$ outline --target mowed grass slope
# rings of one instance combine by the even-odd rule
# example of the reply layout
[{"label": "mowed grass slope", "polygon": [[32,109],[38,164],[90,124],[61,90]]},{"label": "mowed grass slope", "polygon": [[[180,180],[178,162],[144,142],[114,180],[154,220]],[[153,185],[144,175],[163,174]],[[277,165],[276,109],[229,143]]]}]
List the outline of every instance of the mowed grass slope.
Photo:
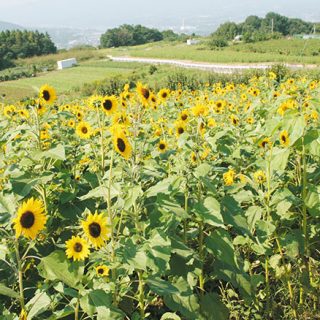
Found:
[{"label": "mowed grass slope", "polygon": [[135,57],[143,57],[187,60],[222,63],[255,63],[268,62],[291,63],[314,64],[320,64],[320,40],[286,39],[280,39],[247,44],[236,44],[222,49],[211,50],[204,44],[189,46],[184,43],[174,43],[162,42],[139,46],[113,49],[106,50],[107,53],[115,56],[120,55],[127,55]]},{"label": "mowed grass slope", "polygon": [[96,80],[100,80],[118,75],[123,75],[129,73],[137,67],[136,64],[119,64],[110,62],[106,60],[100,60],[96,61],[94,60],[81,63],[75,67],[62,70],[57,70],[45,73],[33,78],[25,78],[17,80],[4,82],[0,83],[0,95],[5,94],[9,98],[21,99],[27,96],[34,96],[42,85],[47,83],[55,87],[59,95],[67,93],[71,90],[81,86],[85,83],[89,83]]}]

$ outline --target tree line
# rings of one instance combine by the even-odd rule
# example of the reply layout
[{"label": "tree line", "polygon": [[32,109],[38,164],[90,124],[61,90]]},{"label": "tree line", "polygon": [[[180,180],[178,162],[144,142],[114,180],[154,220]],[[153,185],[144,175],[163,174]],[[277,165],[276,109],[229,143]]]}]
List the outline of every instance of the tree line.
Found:
[{"label": "tree line", "polygon": [[252,42],[268,40],[274,38],[279,38],[285,36],[297,34],[307,34],[313,32],[314,24],[295,18],[289,18],[273,12],[270,12],[263,18],[253,15],[247,17],[245,21],[241,23],[229,22],[221,24],[218,28],[212,35],[212,43],[218,46],[225,46],[229,41],[234,39],[236,35],[241,35],[244,42]]},{"label": "tree line", "polygon": [[184,39],[187,35],[179,35],[175,33],[171,30],[162,31],[152,28],[148,28],[144,26],[140,25],[131,25],[125,24],[116,28],[108,29],[105,33],[101,35],[100,42],[100,46],[103,48],[117,47],[124,46],[132,46],[164,40],[175,40]]},{"label": "tree line", "polygon": [[41,33],[37,31],[17,30],[11,31],[8,30],[0,32],[0,70],[9,67],[14,66],[13,60],[19,58],[23,58],[35,56],[44,55],[57,52],[57,48],[52,41],[48,33]]}]

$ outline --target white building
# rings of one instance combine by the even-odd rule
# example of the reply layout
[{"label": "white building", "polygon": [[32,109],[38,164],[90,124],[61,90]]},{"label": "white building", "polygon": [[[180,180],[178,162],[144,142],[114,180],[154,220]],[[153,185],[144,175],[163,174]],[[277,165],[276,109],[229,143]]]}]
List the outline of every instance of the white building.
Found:
[{"label": "white building", "polygon": [[69,58],[71,59],[60,60],[62,61],[58,61],[57,60],[58,70],[66,69],[64,68],[69,68],[77,64],[77,62],[75,58]]},{"label": "white building", "polygon": [[199,40],[193,39],[188,39],[187,41],[187,45],[195,45],[199,43]]}]

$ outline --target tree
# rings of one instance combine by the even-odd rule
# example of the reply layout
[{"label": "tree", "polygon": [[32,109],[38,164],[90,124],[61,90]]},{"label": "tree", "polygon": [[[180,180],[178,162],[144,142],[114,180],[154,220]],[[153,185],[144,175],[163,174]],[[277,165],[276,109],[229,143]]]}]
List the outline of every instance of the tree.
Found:
[{"label": "tree", "polygon": [[159,31],[155,29],[152,29],[139,25],[134,26],[125,24],[117,28],[109,29],[105,33],[101,35],[100,42],[101,47],[106,48],[110,47],[129,46],[137,45],[146,43],[159,41],[163,40],[163,34]]},{"label": "tree", "polygon": [[239,33],[239,28],[237,24],[233,22],[227,22],[225,23],[220,25],[218,28],[212,35],[213,36],[220,39],[229,40],[233,40],[235,36]]}]

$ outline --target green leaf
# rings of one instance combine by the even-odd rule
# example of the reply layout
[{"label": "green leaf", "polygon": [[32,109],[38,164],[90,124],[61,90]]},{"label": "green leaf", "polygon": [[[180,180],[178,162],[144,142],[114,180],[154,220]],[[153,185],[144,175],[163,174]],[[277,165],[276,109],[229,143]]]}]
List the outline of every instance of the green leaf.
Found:
[{"label": "green leaf", "polygon": [[28,319],[30,319],[30,320],[34,317],[42,313],[47,310],[51,303],[50,297],[44,292],[39,292],[26,304],[26,306],[28,310],[31,305],[31,308],[28,313]]},{"label": "green leaf", "polygon": [[19,294],[15,291],[11,289],[0,283],[0,295],[1,295],[7,296],[11,298],[19,299]]},{"label": "green leaf", "polygon": [[316,217],[320,216],[320,187],[319,185],[317,186],[309,184],[307,186],[307,193],[305,201],[305,204],[309,211],[312,216]]},{"label": "green leaf", "polygon": [[235,252],[229,233],[227,231],[220,229],[216,229],[211,235],[211,236],[206,238],[206,243],[208,251],[212,253],[216,259],[223,262],[236,269],[238,269],[238,266],[236,261]]},{"label": "green leaf", "polygon": [[170,294],[175,294],[179,292],[177,288],[170,283],[160,278],[155,278],[157,277],[151,278],[151,277],[147,279],[146,282],[152,291],[161,296],[164,296]]},{"label": "green leaf", "polygon": [[201,312],[207,320],[225,320],[229,319],[229,312],[227,307],[222,303],[218,294],[214,293],[208,293],[201,298],[200,303]]},{"label": "green leaf", "polygon": [[174,285],[178,289],[178,293],[164,296],[164,302],[172,311],[181,312],[182,315],[191,320],[198,319],[200,309],[197,298],[193,293],[188,284],[181,276]]},{"label": "green leaf", "polygon": [[200,165],[196,168],[195,167],[194,174],[196,178],[198,178],[202,177],[206,177],[212,169],[212,165],[211,167],[210,165],[206,163],[203,163]]},{"label": "green leaf", "polygon": [[257,206],[252,206],[248,208],[245,214],[246,215],[248,224],[251,231],[255,228],[256,222],[260,220],[262,216],[263,212],[262,208]]},{"label": "green leaf", "polygon": [[210,225],[218,227],[224,227],[222,216],[220,213],[220,205],[214,198],[210,197],[205,199],[204,203],[196,203],[193,207],[194,210],[196,214],[201,220]]},{"label": "green leaf", "polygon": [[146,253],[144,249],[140,246],[136,245],[132,240],[133,239],[129,239],[125,242],[123,252],[119,253],[122,254],[122,262],[130,266],[132,270],[147,270],[147,262],[148,258]]},{"label": "green leaf", "polygon": [[15,215],[16,209],[16,200],[14,195],[12,194],[8,194],[4,195],[2,192],[0,195],[0,213],[8,213],[12,216]]},{"label": "green leaf", "polygon": [[[86,195],[80,197],[78,198],[82,201],[89,199],[96,198],[103,198],[107,197],[108,193],[108,188],[104,186],[99,186],[89,191]],[[120,193],[118,185],[114,184],[112,184],[110,194],[112,199],[117,196],[119,196]]]},{"label": "green leaf", "polygon": [[281,148],[283,149],[278,148],[274,148],[270,165],[272,171],[277,171],[279,170],[284,171],[287,165],[288,160],[290,153],[290,148]]},{"label": "green leaf", "polygon": [[49,255],[41,259],[41,262],[38,267],[39,269],[39,274],[44,278],[48,280],[53,280],[51,281],[59,280],[71,287],[77,289],[82,278],[84,271],[84,267],[83,263],[77,262],[72,262],[67,259],[65,252],[57,250]]},{"label": "green leaf", "polygon": [[160,319],[161,320],[181,320],[181,318],[177,315],[175,313],[167,312],[165,313],[164,313]]},{"label": "green leaf", "polygon": [[65,148],[63,145],[59,144],[53,148],[43,152],[43,156],[47,158],[55,159],[56,160],[60,160],[64,161],[66,158],[65,152]]},{"label": "green leaf", "polygon": [[166,194],[170,194],[173,191],[179,189],[180,185],[181,185],[182,179],[181,177],[173,176],[167,178],[162,180],[155,185],[149,188],[145,193],[146,197],[152,197],[162,193]]}]

